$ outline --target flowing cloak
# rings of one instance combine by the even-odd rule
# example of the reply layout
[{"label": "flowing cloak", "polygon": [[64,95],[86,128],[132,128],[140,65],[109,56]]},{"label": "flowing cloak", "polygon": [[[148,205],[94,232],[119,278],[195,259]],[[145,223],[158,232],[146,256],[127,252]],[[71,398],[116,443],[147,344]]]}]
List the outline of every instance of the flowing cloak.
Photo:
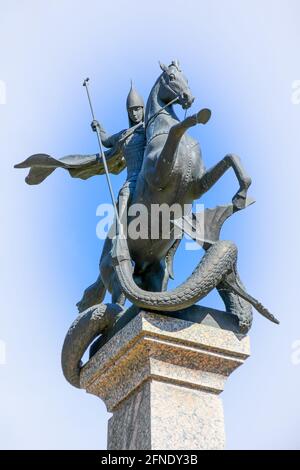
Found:
[{"label": "flowing cloak", "polygon": [[[54,158],[47,154],[36,154],[29,157],[24,161],[14,166],[16,168],[31,168],[25,179],[26,183],[30,185],[34,185],[39,184],[43,181],[57,168],[61,168],[66,169],[72,178],[79,178],[84,180],[96,175],[100,175],[105,174],[105,171],[102,157],[98,154],[86,155],[69,155],[59,159]],[[123,156],[121,141],[119,141],[115,146],[105,152],[106,159],[109,172],[113,174],[119,174],[126,166],[126,162]]]}]

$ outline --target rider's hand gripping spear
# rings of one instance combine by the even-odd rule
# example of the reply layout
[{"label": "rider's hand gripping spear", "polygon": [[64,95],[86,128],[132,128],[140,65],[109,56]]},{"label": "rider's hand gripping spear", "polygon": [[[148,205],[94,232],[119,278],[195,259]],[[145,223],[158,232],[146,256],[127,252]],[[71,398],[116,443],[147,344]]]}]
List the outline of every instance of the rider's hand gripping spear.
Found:
[{"label": "rider's hand gripping spear", "polygon": [[[105,155],[103,150],[100,133],[98,126],[96,126],[96,130],[98,142],[99,143],[100,155],[102,159],[108,185],[112,202],[114,207],[114,210],[116,218],[116,232],[119,236],[122,232],[122,226],[120,221],[117,207],[116,202],[114,195],[113,190],[111,183],[108,169]],[[95,120],[94,110],[92,105],[88,86],[89,78],[86,78],[83,83],[83,87],[84,86],[86,90],[89,103],[93,120]]]}]

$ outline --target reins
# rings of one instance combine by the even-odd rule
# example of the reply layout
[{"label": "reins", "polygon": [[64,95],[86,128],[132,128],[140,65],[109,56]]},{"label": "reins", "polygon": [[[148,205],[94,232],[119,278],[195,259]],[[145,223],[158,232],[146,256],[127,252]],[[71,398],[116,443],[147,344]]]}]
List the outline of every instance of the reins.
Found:
[{"label": "reins", "polygon": [[159,110],[150,117],[145,126],[145,130],[146,130],[151,121],[156,118],[159,114],[169,106],[175,102],[177,101],[180,96],[181,95],[177,95],[176,97]]}]

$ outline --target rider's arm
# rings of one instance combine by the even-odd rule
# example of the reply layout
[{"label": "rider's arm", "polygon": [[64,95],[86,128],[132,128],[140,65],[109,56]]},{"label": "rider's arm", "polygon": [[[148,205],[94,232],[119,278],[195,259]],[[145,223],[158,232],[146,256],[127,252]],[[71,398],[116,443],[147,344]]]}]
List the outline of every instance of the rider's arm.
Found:
[{"label": "rider's arm", "polygon": [[111,148],[116,144],[120,137],[121,132],[117,133],[118,134],[109,135],[106,131],[98,121],[95,120],[91,123],[91,127],[95,132],[98,127],[100,135],[102,144],[107,148]]}]

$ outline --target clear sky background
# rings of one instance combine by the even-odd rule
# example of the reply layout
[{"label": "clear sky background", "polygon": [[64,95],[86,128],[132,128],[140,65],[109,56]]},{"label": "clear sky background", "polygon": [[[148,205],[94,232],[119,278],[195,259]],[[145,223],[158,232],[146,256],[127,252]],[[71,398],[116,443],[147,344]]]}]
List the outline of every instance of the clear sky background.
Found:
[{"label": "clear sky background", "polygon": [[[0,404],[0,448],[8,449],[104,449],[106,445],[106,426],[109,415],[100,400],[70,386],[63,377],[60,366],[60,353],[65,334],[76,315],[75,305],[85,288],[96,279],[102,243],[96,236],[98,203],[110,201],[104,177],[95,177],[87,181],[72,180],[66,172],[57,171],[40,186],[30,187],[24,183],[25,171],[12,169],[13,165],[34,153],[43,152],[58,157],[73,153],[97,152],[96,137],[91,131],[89,108],[81,80],[89,75],[97,117],[109,131],[115,132],[127,126],[125,103],[131,77],[145,100],[159,73],[158,60],[167,63],[177,57],[196,97],[192,112],[204,107],[212,108],[212,118],[207,126],[192,130],[201,145],[206,166],[212,165],[230,152],[239,154],[253,181],[250,193],[257,203],[229,220],[223,230],[223,237],[237,242],[241,276],[250,293],[261,300],[282,321],[279,327],[255,314],[251,337],[252,356],[229,378],[223,395],[228,449],[300,449],[300,402],[299,211],[300,101],[292,88],[300,78],[300,4],[298,0],[232,0],[138,1],[0,0],[0,79],[1,233]],[[202,201],[209,206],[229,202],[238,185],[230,171]],[[202,253],[180,249],[175,262],[176,286],[190,274]],[[204,305],[222,309],[222,302],[213,292],[203,301]],[[115,192],[123,182],[125,174],[112,178]]]}]

